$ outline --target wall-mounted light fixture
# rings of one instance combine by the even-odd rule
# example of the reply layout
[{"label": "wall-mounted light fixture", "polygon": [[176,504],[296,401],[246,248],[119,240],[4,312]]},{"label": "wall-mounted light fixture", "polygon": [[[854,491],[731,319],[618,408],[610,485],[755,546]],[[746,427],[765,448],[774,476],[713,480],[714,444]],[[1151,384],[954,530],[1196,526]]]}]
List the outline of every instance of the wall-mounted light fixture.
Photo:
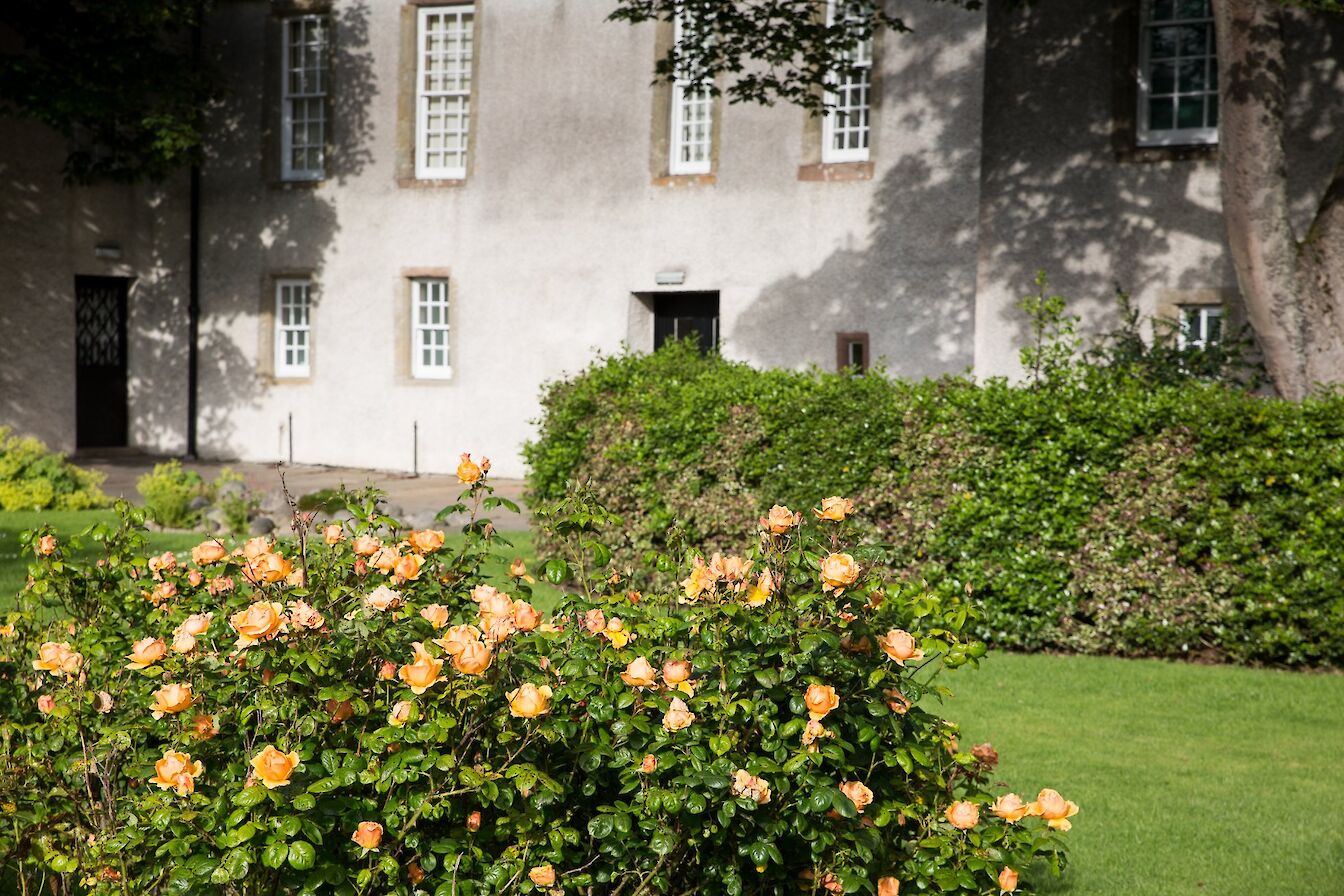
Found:
[{"label": "wall-mounted light fixture", "polygon": [[685,271],[660,271],[655,274],[655,283],[658,285],[682,285],[685,281]]},{"label": "wall-mounted light fixture", "polygon": [[112,242],[97,243],[94,249],[94,254],[96,258],[111,260],[120,260],[123,255],[122,249],[119,244]]}]

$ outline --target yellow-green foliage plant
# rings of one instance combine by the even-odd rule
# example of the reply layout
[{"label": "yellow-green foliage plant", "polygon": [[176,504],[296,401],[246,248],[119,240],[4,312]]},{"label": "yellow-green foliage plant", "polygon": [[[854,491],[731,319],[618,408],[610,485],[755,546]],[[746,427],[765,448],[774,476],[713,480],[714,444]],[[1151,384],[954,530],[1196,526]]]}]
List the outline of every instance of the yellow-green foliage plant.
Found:
[{"label": "yellow-green foliage plant", "polygon": [[99,488],[104,477],[99,473],[81,468],[69,462],[64,455],[51,451],[37,438],[14,436],[8,427],[0,426],[0,512],[45,510],[76,511],[106,506],[109,502]]},{"label": "yellow-green foliage plant", "polygon": [[[463,501],[443,511],[471,516],[460,543],[433,529],[402,531],[370,495],[351,499],[352,521],[313,529],[301,514],[288,541],[203,542],[189,556],[146,556],[136,511],[122,506],[123,524],[90,529],[104,557],[81,566],[49,530],[29,533],[32,579],[0,633],[0,735],[5,749],[0,850],[6,892],[116,894],[562,894],[874,894],[1031,892],[1037,880],[1064,865],[1063,836],[1077,807],[1050,789],[1023,800],[990,779],[998,755],[987,744],[964,750],[955,727],[936,713],[941,670],[978,662],[985,646],[962,635],[974,610],[959,596],[872,575],[879,548],[855,543],[851,504],[835,497],[802,514],[774,506],[745,537],[741,554],[650,557],[679,586],[641,592],[644,573],[615,567],[592,533],[612,520],[590,497],[579,493],[537,513],[563,553],[531,570],[562,590],[551,608],[532,595],[535,580],[482,515],[509,503],[490,494],[485,465],[463,458]],[[485,561],[513,561],[502,591],[482,581]]]}]

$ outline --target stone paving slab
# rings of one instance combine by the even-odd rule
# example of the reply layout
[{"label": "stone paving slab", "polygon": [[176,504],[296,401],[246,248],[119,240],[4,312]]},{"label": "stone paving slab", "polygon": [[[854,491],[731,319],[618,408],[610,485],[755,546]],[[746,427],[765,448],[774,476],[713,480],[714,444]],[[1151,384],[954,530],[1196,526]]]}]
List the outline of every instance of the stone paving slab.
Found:
[{"label": "stone paving slab", "polygon": [[[248,489],[258,495],[275,497],[281,486],[281,473],[290,492],[296,499],[305,494],[344,485],[352,489],[372,484],[386,493],[391,514],[412,525],[425,526],[437,511],[456,500],[464,488],[454,475],[421,474],[311,465],[188,460],[181,465],[212,481],[225,466],[242,476]],[[142,503],[136,487],[137,479],[168,458],[132,452],[107,451],[103,452],[82,452],[71,459],[79,465],[102,473],[107,477],[102,487],[108,495]],[[522,510],[517,515],[501,507],[489,515],[500,531],[519,531],[529,528],[529,518],[522,499],[524,484],[522,479],[491,479],[496,495],[517,502]],[[461,520],[449,519],[448,525],[461,525]]]}]

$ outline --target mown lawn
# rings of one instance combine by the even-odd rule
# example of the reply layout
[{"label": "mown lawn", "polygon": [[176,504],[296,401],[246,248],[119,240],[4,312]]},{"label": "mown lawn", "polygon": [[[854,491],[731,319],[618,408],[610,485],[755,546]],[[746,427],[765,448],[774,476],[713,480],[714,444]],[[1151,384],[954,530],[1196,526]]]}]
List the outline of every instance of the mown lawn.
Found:
[{"label": "mown lawn", "polygon": [[961,724],[963,743],[991,741],[1002,756],[998,777],[1029,799],[1043,786],[1054,787],[1081,806],[1071,834],[1073,866],[1062,883],[1044,892],[1082,896],[1206,896],[1252,892],[1290,896],[1339,896],[1344,893],[1344,675],[1197,666],[1155,661],[992,653],[979,670],[958,670],[942,679],[957,693],[944,707],[944,714]]}]

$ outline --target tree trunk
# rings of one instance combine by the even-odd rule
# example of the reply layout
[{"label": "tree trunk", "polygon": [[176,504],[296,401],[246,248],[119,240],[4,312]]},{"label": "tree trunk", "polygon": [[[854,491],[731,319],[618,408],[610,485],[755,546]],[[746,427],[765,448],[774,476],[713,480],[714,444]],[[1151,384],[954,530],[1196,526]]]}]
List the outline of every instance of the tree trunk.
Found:
[{"label": "tree trunk", "polygon": [[1300,400],[1316,385],[1344,382],[1344,231],[1344,157],[1339,164],[1303,243],[1299,243],[1291,224],[1287,184],[1287,164],[1284,146],[1285,64],[1282,28],[1284,11],[1274,0],[1214,0],[1220,88],[1220,171],[1223,207],[1232,259],[1245,306],[1271,379],[1282,397]]}]

